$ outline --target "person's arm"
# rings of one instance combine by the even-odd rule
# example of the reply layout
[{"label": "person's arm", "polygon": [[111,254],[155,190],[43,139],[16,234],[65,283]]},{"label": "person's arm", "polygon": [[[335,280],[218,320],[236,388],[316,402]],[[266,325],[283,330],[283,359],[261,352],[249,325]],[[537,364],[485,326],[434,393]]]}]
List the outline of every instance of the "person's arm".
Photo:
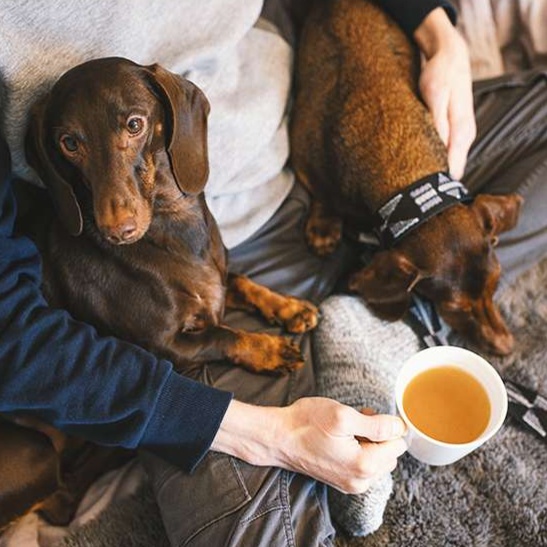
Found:
[{"label": "person's arm", "polygon": [[364,416],[351,408],[325,398],[304,398],[286,408],[249,405],[231,399],[231,394],[208,387],[176,374],[170,364],[137,347],[112,338],[98,336],[93,327],[74,321],[66,312],[48,307],[40,291],[40,263],[38,251],[29,239],[13,236],[15,203],[2,146],[0,141],[0,305],[0,413],[31,414],[65,431],[102,444],[146,449],[189,471],[196,466],[209,448],[238,457],[252,464],[278,466],[306,474],[346,492],[363,492],[374,477],[394,468],[397,458],[407,448],[401,438],[405,427],[400,419],[392,416]]},{"label": "person's arm", "polygon": [[438,8],[444,10],[451,23],[455,25],[456,19],[456,11],[450,2],[446,0],[379,0],[379,4],[399,25],[410,38],[413,38],[415,32],[429,14]]},{"label": "person's arm", "polygon": [[92,327],[75,321],[66,312],[48,307],[41,294],[41,272],[38,251],[28,238],[13,236],[15,202],[9,178],[9,158],[6,146],[0,142],[0,412],[35,416],[67,433],[77,435],[101,444],[147,449],[185,469],[192,469],[207,451],[231,399],[231,394],[211,388],[176,374],[170,364],[135,346],[112,338],[98,336]]},{"label": "person's arm", "polygon": [[476,135],[476,128],[473,104],[471,71],[467,45],[455,28],[456,12],[449,2],[441,0],[381,0],[380,4],[398,23],[411,39],[415,41],[423,55],[423,62],[419,85],[422,98],[432,113],[436,127],[443,141],[447,145],[450,170],[454,177],[460,179],[463,175],[469,149]]}]

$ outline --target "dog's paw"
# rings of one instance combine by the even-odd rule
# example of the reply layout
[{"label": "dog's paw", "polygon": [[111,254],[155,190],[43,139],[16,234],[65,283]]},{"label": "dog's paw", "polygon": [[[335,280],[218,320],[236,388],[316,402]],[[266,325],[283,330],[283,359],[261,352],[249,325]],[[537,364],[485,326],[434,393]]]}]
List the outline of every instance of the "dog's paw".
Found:
[{"label": "dog's paw", "polygon": [[310,302],[301,299],[290,297],[286,297],[281,307],[276,310],[274,320],[276,323],[281,324],[289,333],[304,333],[316,327],[318,323],[319,315],[319,310]]},{"label": "dog's paw", "polygon": [[286,373],[301,368],[304,364],[304,359],[299,346],[295,341],[287,337],[278,337],[282,340],[279,345],[279,358],[278,363],[274,370],[281,373]]},{"label": "dog's paw", "polygon": [[336,249],[342,236],[342,220],[336,217],[316,216],[309,218],[306,228],[306,238],[308,244],[315,254],[319,256],[327,256],[333,253]]},{"label": "dog's paw", "polygon": [[272,372],[284,374],[296,369],[301,368],[304,364],[304,359],[298,344],[288,337],[278,336],[261,333],[245,333],[240,340],[234,352],[230,357],[233,362],[255,372]]}]

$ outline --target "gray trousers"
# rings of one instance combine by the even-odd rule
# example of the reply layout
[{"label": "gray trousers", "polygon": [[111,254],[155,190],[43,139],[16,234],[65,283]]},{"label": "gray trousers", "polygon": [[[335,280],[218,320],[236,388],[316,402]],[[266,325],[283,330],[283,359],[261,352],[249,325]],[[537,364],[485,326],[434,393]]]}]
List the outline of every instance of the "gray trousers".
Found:
[{"label": "gray trousers", "polygon": [[[333,545],[335,532],[329,516],[325,486],[306,477],[275,468],[254,467],[234,458],[210,452],[193,474],[189,475],[149,454],[141,455],[154,489],[171,545],[267,547]],[[472,192],[504,193],[515,191],[524,196],[525,202],[517,229],[501,236],[498,252],[507,282],[547,254],[547,72],[533,72],[481,82],[475,88],[478,136],[471,151],[464,180]],[[347,242],[331,257],[320,259],[308,251],[304,238],[304,224],[310,199],[301,187],[297,185],[273,218],[252,238],[230,252],[231,269],[245,274],[273,289],[319,302],[332,292],[338,279],[350,264],[355,252]],[[308,358],[305,367],[286,376],[257,375],[233,366],[214,363],[204,368],[202,380],[209,384],[234,392],[237,399],[263,405],[286,405],[301,397],[314,394],[313,368],[309,348],[309,337],[303,337],[302,344]],[[227,315],[227,323],[248,329],[276,331],[257,318],[238,312]]]}]

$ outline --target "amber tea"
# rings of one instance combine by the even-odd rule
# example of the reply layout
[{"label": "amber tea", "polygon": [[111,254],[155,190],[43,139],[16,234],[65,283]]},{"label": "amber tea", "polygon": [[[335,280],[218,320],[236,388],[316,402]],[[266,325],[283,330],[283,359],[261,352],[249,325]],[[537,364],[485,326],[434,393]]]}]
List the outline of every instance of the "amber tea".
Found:
[{"label": "amber tea", "polygon": [[456,444],[467,443],[475,440],[483,433],[489,423],[491,410],[488,396],[485,389],[477,379],[457,366],[445,365],[429,369],[417,375],[409,382],[404,391],[402,402],[405,413],[414,426],[428,436],[439,441]]}]

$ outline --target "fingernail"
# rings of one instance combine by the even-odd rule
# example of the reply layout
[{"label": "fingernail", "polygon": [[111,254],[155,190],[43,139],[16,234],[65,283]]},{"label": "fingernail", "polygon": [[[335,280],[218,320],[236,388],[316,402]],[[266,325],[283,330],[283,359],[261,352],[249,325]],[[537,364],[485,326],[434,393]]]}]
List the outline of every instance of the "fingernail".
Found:
[{"label": "fingernail", "polygon": [[402,437],[406,432],[406,425],[401,419],[397,418],[395,418],[392,423],[392,433],[393,437]]}]

